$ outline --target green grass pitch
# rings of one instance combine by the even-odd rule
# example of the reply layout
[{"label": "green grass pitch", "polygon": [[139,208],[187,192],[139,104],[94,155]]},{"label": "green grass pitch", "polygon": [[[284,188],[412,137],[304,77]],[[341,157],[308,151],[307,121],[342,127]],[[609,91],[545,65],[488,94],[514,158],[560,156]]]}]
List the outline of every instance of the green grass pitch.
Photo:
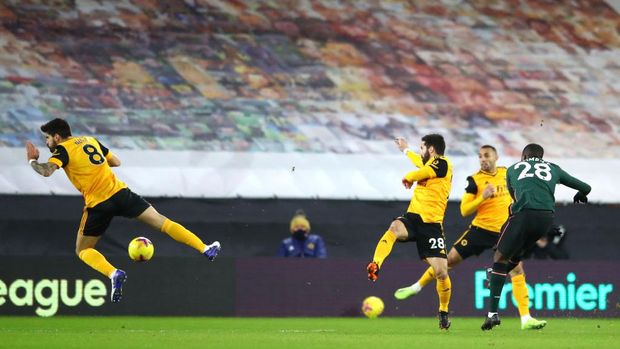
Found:
[{"label": "green grass pitch", "polygon": [[381,318],[377,319],[353,318],[235,318],[169,317],[61,317],[45,318],[23,317],[0,317],[0,348],[178,348],[182,349],[199,348],[293,348],[297,349],[304,348],[451,348],[455,349],[478,348],[531,348],[535,349],[568,348],[620,348],[620,319],[575,319],[549,318],[547,327],[538,331],[521,331],[518,318],[502,317],[502,325],[489,332],[481,332],[480,327],[483,318],[453,318],[450,331],[439,331],[435,318]]}]

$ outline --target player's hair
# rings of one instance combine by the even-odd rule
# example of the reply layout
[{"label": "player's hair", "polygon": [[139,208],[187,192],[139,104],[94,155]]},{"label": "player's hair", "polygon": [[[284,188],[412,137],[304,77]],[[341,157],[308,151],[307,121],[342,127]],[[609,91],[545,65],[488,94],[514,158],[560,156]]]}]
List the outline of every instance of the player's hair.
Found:
[{"label": "player's hair", "polygon": [[497,152],[497,151],[495,147],[491,145],[485,144],[480,147],[480,149],[490,149],[494,151],[496,154]]},{"label": "player's hair", "polygon": [[427,147],[433,146],[435,150],[436,153],[440,155],[444,155],[445,147],[445,142],[443,136],[442,136],[438,134],[429,134],[422,137],[422,141],[424,142]]},{"label": "player's hair", "polygon": [[71,137],[71,130],[69,124],[63,119],[57,118],[48,122],[40,127],[41,131],[49,135],[53,136],[56,134],[63,138]]},{"label": "player's hair", "polygon": [[522,158],[525,159],[533,157],[536,157],[542,159],[544,154],[544,150],[543,147],[538,144],[532,143],[527,145],[526,145],[522,152]]}]

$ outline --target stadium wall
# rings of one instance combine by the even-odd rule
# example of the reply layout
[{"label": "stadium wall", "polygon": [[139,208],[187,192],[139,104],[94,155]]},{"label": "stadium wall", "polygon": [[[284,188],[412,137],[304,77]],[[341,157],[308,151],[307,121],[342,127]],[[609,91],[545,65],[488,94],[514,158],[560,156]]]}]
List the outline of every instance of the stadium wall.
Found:
[{"label": "stadium wall", "polygon": [[[210,198],[271,198],[314,199],[409,200],[411,192],[403,189],[401,182],[403,175],[414,169],[408,159],[395,150],[395,155],[364,154],[256,153],[177,151],[146,151],[114,150],[122,160],[122,166],[114,169],[115,173],[135,191],[146,196],[163,197]],[[57,174],[49,178],[44,178],[33,173],[25,158],[23,149],[0,147],[0,156],[5,164],[0,169],[0,194],[39,194],[76,195],[76,190],[64,175]],[[611,159],[549,158],[547,160],[556,163],[571,174],[592,185],[593,189],[589,197],[592,202],[607,203],[620,203],[620,190],[610,173],[620,173],[620,161]],[[453,185],[450,199],[459,200],[463,194],[467,176],[480,170],[477,155],[450,157],[453,167]],[[556,190],[556,200],[563,202],[572,202],[574,190],[559,185]],[[517,158],[501,157],[498,166],[509,166],[519,160]],[[49,157],[47,150],[42,149],[41,162]],[[591,171],[602,167],[606,171]]]},{"label": "stadium wall", "polygon": [[[411,283],[424,271],[424,265],[417,261],[389,261],[382,271],[381,279],[375,283],[368,282],[364,271],[365,259],[351,259],[307,260],[266,258],[222,258],[211,263],[197,256],[193,258],[159,257],[148,263],[133,263],[113,257],[112,262],[122,264],[129,275],[121,304],[109,303],[109,281],[101,277],[75,258],[40,256],[36,257],[0,257],[0,315],[133,315],[201,316],[360,316],[361,301],[371,295],[382,297],[386,305],[384,316],[435,316],[437,311],[437,301],[433,286],[409,301],[396,301],[392,295],[395,289]],[[532,313],[538,317],[620,317],[619,298],[620,274],[607,272],[618,268],[617,262],[547,262],[535,261],[526,266]],[[451,273],[453,292],[450,309],[454,316],[483,316],[489,290],[484,286],[485,272],[479,263],[469,262],[459,267],[458,271]],[[511,285],[507,283],[500,305],[503,316],[517,316],[517,310],[510,294]]]},{"label": "stadium wall", "polygon": [[[115,220],[98,246],[111,262],[129,272],[124,303],[109,304],[109,282],[84,264],[74,255],[74,239],[83,204],[81,198],[74,196],[0,195],[0,315],[96,315],[235,316],[358,316],[361,299],[374,294],[386,302],[386,316],[434,316],[436,312],[436,296],[432,287],[410,302],[397,303],[391,296],[395,289],[413,282],[424,270],[413,244],[396,244],[377,283],[367,282],[364,269],[377,240],[391,219],[407,207],[407,201],[245,199],[205,199],[149,198],[159,211],[177,220],[207,239],[218,239],[223,245],[221,257],[212,264],[187,247],[134,221],[121,218]],[[572,258],[568,261],[526,260],[526,270],[534,315],[544,317],[619,317],[619,284],[617,247],[620,243],[615,222],[616,205],[570,205],[557,207],[556,220],[567,227],[566,247]],[[467,261],[452,274],[454,292],[451,309],[456,316],[480,316],[489,292],[484,286],[484,268],[492,264],[489,253]],[[312,224],[312,231],[324,236],[329,256],[326,260],[274,258],[281,239],[288,236],[288,221],[297,208],[305,209]],[[137,235],[145,235],[154,242],[156,250],[154,259],[147,263],[133,263],[126,256],[126,244]],[[448,207],[445,227],[449,241],[454,241],[470,220],[460,217],[458,203],[452,201]],[[501,301],[507,315],[517,313],[511,301]]]},{"label": "stadium wall", "polygon": [[[402,214],[409,202],[402,201],[258,199],[209,199],[147,198],[151,203],[163,214],[183,224],[206,240],[219,240],[223,245],[222,257],[268,257],[275,256],[281,240],[289,236],[289,222],[296,209],[304,209],[312,224],[312,232],[321,235],[325,240],[329,258],[369,258],[374,250],[377,239],[382,235],[393,218]],[[0,255],[55,256],[74,256],[75,234],[82,214],[83,200],[78,196],[27,195],[0,195]],[[567,232],[563,245],[573,261],[600,260],[618,261],[617,247],[620,243],[616,219],[618,207],[613,205],[575,205],[557,206],[556,223],[565,225]],[[135,236],[146,236],[154,242],[157,256],[181,257],[191,255],[193,251],[175,242],[164,234],[156,232],[136,221],[119,217],[115,219],[98,245],[99,249],[107,255],[125,256],[127,243]],[[449,202],[443,226],[448,242],[454,242],[467,227],[472,218],[461,218],[458,202]],[[417,259],[417,253],[413,244],[399,245],[393,249],[391,259]],[[482,255],[479,260],[486,263],[488,255]]]}]

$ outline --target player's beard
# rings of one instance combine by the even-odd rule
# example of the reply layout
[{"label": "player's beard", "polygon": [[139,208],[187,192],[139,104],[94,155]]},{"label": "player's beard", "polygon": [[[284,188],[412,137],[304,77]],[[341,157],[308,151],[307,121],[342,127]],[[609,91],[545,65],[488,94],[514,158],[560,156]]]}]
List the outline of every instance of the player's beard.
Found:
[{"label": "player's beard", "polygon": [[423,155],[422,153],[422,160],[423,164],[427,164],[426,163],[430,158],[430,154],[428,150],[427,149]]}]

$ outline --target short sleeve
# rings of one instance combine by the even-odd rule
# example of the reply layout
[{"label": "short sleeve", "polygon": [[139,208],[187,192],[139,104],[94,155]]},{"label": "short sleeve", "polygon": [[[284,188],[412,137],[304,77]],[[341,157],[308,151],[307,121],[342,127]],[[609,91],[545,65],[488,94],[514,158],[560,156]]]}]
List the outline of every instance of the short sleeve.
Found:
[{"label": "short sleeve", "polygon": [[62,168],[66,166],[69,162],[69,158],[68,153],[64,147],[60,145],[58,145],[54,150],[48,162],[56,165],[60,168]]},{"label": "short sleeve", "polygon": [[446,160],[441,158],[436,158],[429,166],[432,168],[438,178],[442,178],[446,176],[448,171],[448,164]]},{"label": "short sleeve", "polygon": [[467,177],[467,186],[465,189],[466,193],[475,194],[477,194],[478,189],[476,184],[475,181],[472,176],[468,176],[470,177]]},{"label": "short sleeve", "polygon": [[101,150],[104,157],[106,157],[108,155],[109,151],[109,149],[103,145],[97,140],[96,140]]}]

